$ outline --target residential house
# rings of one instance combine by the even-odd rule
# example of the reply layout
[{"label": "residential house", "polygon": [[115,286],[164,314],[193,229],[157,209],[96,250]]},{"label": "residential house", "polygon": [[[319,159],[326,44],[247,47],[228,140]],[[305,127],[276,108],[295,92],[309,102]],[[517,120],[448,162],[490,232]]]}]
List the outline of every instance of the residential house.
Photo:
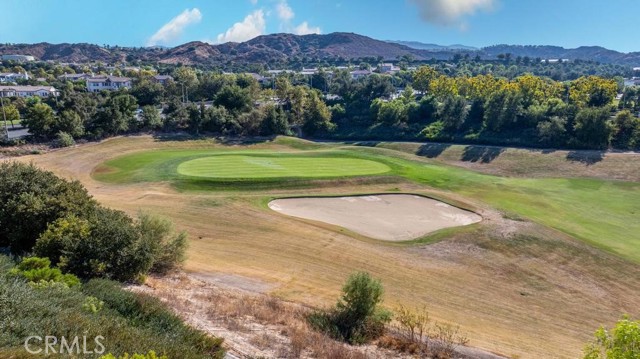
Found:
[{"label": "residential house", "polygon": [[131,79],[126,77],[106,76],[99,76],[97,77],[91,77],[86,80],[87,86],[87,90],[90,92],[99,92],[105,90],[110,90],[108,91],[123,89],[131,89]]},{"label": "residential house", "polygon": [[0,83],[16,83],[18,79],[19,80],[29,80],[29,76],[26,72],[24,73],[0,73]]},{"label": "residential house", "polygon": [[252,77],[258,82],[262,84],[263,83],[268,80],[265,77],[259,74],[255,73],[246,73],[246,75],[248,75]]},{"label": "residential house", "polygon": [[158,83],[164,86],[165,85],[169,82],[173,81],[173,77],[168,75],[156,75],[152,77],[152,81],[156,83]]},{"label": "residential house", "polygon": [[369,70],[355,70],[350,72],[352,79],[356,80],[359,79],[366,77],[372,74],[373,73]]},{"label": "residential house", "polygon": [[69,81],[74,82],[87,80],[93,76],[90,74],[80,73],[82,74],[64,74],[58,77],[59,80],[64,81]]},{"label": "residential house", "polygon": [[20,97],[24,98],[29,97],[40,97],[44,98],[54,96],[58,97],[59,92],[56,88],[49,86],[0,86],[0,97]]}]

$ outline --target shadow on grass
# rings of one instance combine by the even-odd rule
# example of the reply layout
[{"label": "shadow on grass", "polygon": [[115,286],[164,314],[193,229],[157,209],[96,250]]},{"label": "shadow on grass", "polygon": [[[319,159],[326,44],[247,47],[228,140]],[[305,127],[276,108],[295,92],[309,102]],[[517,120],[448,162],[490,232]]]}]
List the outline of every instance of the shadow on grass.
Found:
[{"label": "shadow on grass", "polygon": [[445,150],[451,146],[450,144],[436,143],[426,143],[421,145],[419,149],[416,151],[416,155],[429,158],[436,158],[440,156]]},{"label": "shadow on grass", "polygon": [[275,140],[277,136],[249,137],[218,136],[211,133],[206,133],[194,134],[186,132],[179,132],[165,133],[157,132],[153,134],[153,138],[157,141],[162,142],[168,142],[201,140],[205,140],[209,139],[225,145],[249,145],[270,142]]},{"label": "shadow on grass", "polygon": [[479,146],[466,146],[461,158],[461,161],[478,163],[478,162],[486,164],[490,163],[502,154],[506,149],[501,147]]},{"label": "shadow on grass", "polygon": [[600,162],[604,159],[604,151],[572,151],[567,154],[567,160],[574,162],[578,162],[584,164],[588,166],[593,165]]}]

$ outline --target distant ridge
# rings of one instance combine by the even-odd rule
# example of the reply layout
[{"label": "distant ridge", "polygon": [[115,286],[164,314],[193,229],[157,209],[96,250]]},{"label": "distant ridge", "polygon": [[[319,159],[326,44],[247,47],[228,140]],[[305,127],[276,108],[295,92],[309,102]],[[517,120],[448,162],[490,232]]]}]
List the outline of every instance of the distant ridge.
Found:
[{"label": "distant ridge", "polygon": [[411,41],[382,41],[353,33],[338,32],[322,35],[297,35],[282,33],[259,36],[246,42],[218,44],[214,45],[202,42],[191,42],[171,48],[155,47],[124,47],[112,46],[106,47],[90,44],[51,44],[47,43],[27,44],[0,44],[0,54],[17,54],[31,55],[40,60],[49,60],[74,63],[99,62],[110,63],[136,60],[172,64],[226,66],[259,63],[295,63],[316,62],[326,60],[341,60],[345,61],[372,58],[382,61],[395,61],[407,55],[416,60],[447,60],[458,54],[467,54],[485,59],[497,59],[498,55],[510,53],[514,58],[527,56],[531,58],[550,59],[588,60],[613,64],[640,66],[640,52],[623,53],[596,46],[585,46],[574,49],[568,49],[556,46],[510,45],[496,45],[479,49],[463,45],[453,45],[447,46]]},{"label": "distant ridge", "polygon": [[467,51],[477,51],[481,49],[475,47],[458,44],[448,45],[441,45],[428,43],[424,43],[416,41],[408,41],[392,40],[388,40],[387,42],[399,44],[407,46],[414,49],[432,51],[458,51],[462,50]]}]

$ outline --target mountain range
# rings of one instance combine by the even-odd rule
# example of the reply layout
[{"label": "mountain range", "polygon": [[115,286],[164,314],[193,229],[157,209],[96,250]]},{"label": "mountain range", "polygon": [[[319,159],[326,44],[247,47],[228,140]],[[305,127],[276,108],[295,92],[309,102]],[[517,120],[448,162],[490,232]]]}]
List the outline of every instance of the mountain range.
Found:
[{"label": "mountain range", "polygon": [[295,61],[306,63],[324,60],[356,60],[368,57],[386,61],[395,61],[404,56],[409,56],[416,60],[428,60],[432,59],[445,60],[452,58],[456,54],[468,54],[473,57],[478,56],[484,59],[496,59],[500,54],[545,59],[589,60],[606,63],[635,66],[640,66],[640,52],[623,53],[596,46],[587,46],[571,49],[555,46],[496,45],[478,49],[462,45],[447,46],[407,41],[383,41],[352,33],[339,32],[322,35],[297,35],[281,33],[259,36],[246,42],[238,43],[211,44],[203,42],[191,42],[171,48],[135,48],[112,46],[101,46],[90,44],[51,44],[47,43],[27,44],[0,44],[0,54],[18,54],[31,55],[40,60],[50,60],[69,63],[105,62],[132,62],[136,60],[173,64],[220,66],[259,63],[285,63]]}]

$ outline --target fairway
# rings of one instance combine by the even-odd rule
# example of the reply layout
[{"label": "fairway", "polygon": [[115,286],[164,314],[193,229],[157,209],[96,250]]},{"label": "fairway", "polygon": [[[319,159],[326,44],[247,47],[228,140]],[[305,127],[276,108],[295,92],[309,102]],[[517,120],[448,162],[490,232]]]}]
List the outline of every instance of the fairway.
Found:
[{"label": "fairway", "polygon": [[[160,140],[144,136],[112,139],[102,142],[19,159],[52,170],[64,177],[80,180],[100,203],[135,214],[142,210],[166,215],[188,234],[190,247],[185,269],[198,275],[231,278],[226,285],[262,288],[282,298],[317,306],[333,304],[346,277],[354,271],[367,270],[385,283],[385,305],[426,306],[434,319],[461,325],[474,345],[509,356],[525,358],[576,358],[599,325],[614,323],[622,314],[639,315],[637,301],[640,284],[640,183],[607,179],[532,177],[488,174],[445,164],[395,150],[281,138],[265,142],[229,144],[208,140]],[[416,240],[396,242],[378,240],[382,230],[413,231],[404,221],[413,218],[438,219],[423,208],[377,208],[381,203],[364,200],[387,194],[413,194],[432,198],[479,213],[485,220],[470,226],[443,229]],[[331,218],[291,218],[268,207],[284,198],[351,198],[364,195],[361,208],[346,207],[336,214],[332,206]],[[568,166],[551,155],[528,153],[530,165],[540,162],[543,167]],[[620,167],[605,157],[601,165]],[[308,171],[321,176],[309,178]]]},{"label": "fairway", "polygon": [[390,171],[389,167],[381,163],[368,160],[349,158],[321,157],[317,158],[309,157],[274,157],[238,155],[221,155],[199,158],[181,163],[177,168],[177,172],[182,175],[188,176],[210,178],[224,178],[228,179],[237,178],[249,179],[254,178],[322,178],[369,175],[384,173]]}]

